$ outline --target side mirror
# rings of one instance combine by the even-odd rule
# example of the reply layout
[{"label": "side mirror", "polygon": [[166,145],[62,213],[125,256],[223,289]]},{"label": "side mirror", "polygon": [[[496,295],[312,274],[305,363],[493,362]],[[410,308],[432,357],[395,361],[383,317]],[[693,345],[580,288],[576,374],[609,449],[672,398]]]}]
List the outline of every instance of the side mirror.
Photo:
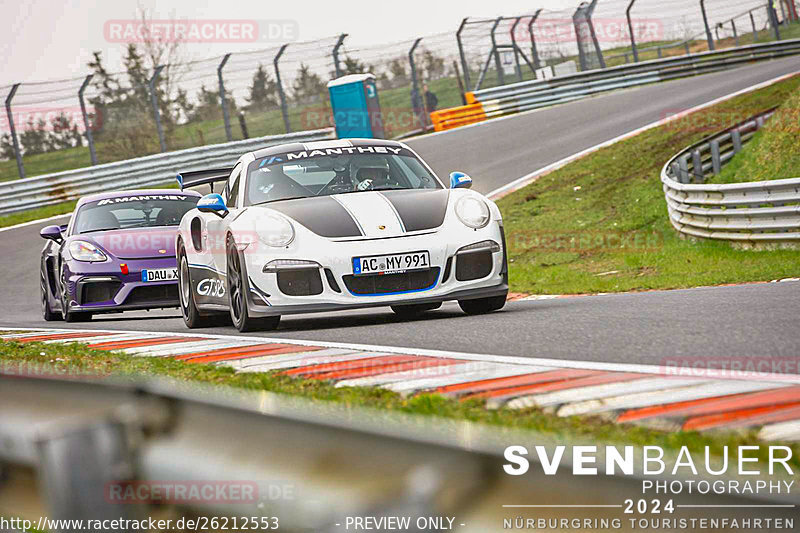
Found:
[{"label": "side mirror", "polygon": [[465,173],[456,171],[450,174],[450,189],[463,188],[471,189],[473,181],[472,178]]},{"label": "side mirror", "polygon": [[40,232],[40,236],[45,239],[51,240],[55,242],[60,244],[63,240],[62,230],[60,226],[56,225],[51,225],[43,228]]},{"label": "side mirror", "polygon": [[221,195],[216,193],[203,196],[198,202],[197,205],[198,210],[205,213],[213,213],[223,218],[228,215],[229,211]]}]

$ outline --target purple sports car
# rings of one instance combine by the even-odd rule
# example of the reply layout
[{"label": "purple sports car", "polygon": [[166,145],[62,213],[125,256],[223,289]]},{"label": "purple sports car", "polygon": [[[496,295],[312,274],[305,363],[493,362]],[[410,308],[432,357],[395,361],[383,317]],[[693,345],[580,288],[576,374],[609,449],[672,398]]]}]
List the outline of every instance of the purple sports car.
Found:
[{"label": "purple sports car", "polygon": [[174,243],[179,223],[185,213],[195,207],[201,195],[193,191],[159,190],[155,189],[96,194],[79,199],[68,225],[44,227],[39,234],[48,241],[41,254],[40,275],[41,298],[44,319],[48,321],[63,319],[68,322],[90,319],[93,314],[148,309],[178,307],[177,268]]}]

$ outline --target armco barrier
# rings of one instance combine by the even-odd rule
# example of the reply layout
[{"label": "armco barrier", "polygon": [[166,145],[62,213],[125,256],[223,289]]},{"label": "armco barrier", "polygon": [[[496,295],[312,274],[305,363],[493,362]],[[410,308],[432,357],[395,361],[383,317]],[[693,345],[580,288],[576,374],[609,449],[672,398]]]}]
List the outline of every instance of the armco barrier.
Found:
[{"label": "armco barrier", "polygon": [[336,139],[334,129],[322,129],[295,133],[261,137],[164,153],[89,167],[0,183],[0,211],[7,214],[75,199],[87,194],[119,189],[125,189],[166,183],[175,178],[177,172],[232,165],[243,153],[262,148],[290,142],[307,142]]},{"label": "armco barrier", "polygon": [[466,124],[500,116],[563,103],[618,89],[640,86],[684,77],[730,69],[747,63],[800,54],[800,38],[763,44],[756,44],[736,48],[654,60],[573,74],[544,80],[533,80],[466,93],[468,105],[439,111],[434,123],[438,132]]},{"label": "armco barrier", "polygon": [[723,165],[731,159],[775,111],[769,110],[723,132],[717,134],[687,148],[669,160],[663,168],[661,175],[670,221],[677,231],[687,236],[747,243],[785,242],[800,242],[800,178],[729,184],[704,184],[707,176],[719,173]]}]

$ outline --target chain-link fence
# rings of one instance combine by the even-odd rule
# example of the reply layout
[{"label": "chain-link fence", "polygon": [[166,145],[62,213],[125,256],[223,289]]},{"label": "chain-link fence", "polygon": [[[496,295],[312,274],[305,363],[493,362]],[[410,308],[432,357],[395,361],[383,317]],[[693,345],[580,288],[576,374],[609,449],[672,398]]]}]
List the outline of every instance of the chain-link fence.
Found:
[{"label": "chain-link fence", "polygon": [[326,82],[346,74],[372,72],[377,78],[387,137],[399,137],[430,128],[429,112],[463,104],[466,91],[637,61],[774,40],[800,37],[797,0],[592,0],[558,11],[536,9],[527,13],[490,19],[464,19],[457,29],[380,46],[355,46],[345,33],[314,41],[277,44],[269,48],[190,61],[160,62],[137,48],[125,57],[125,72],[108,73],[97,56],[88,64],[93,75],[53,81],[12,84],[0,87],[6,113],[0,127],[0,180],[8,180],[195,146],[330,126],[333,122]]}]

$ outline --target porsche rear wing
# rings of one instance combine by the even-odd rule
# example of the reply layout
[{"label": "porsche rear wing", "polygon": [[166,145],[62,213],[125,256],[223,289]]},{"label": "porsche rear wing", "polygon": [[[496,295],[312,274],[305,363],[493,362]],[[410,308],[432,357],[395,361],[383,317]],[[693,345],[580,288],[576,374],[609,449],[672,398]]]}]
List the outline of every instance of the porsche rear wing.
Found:
[{"label": "porsche rear wing", "polygon": [[176,178],[181,190],[201,185],[209,185],[213,193],[213,183],[227,180],[233,170],[233,166],[229,168],[221,168],[196,171],[182,172],[177,174]]}]

